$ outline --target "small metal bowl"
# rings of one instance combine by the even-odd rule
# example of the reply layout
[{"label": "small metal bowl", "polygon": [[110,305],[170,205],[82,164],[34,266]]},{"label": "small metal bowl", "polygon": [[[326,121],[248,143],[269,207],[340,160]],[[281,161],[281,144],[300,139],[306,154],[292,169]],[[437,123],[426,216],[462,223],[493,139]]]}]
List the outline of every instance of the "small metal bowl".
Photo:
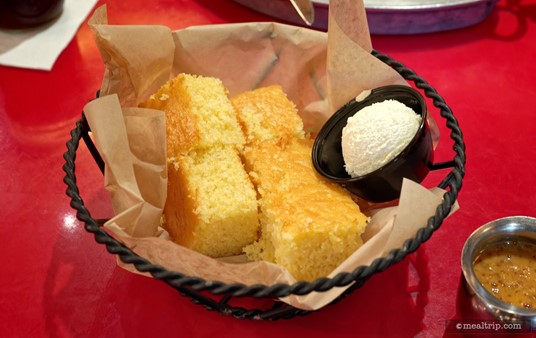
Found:
[{"label": "small metal bowl", "polygon": [[[314,166],[319,174],[343,186],[354,194],[370,202],[387,202],[399,198],[403,179],[407,178],[420,184],[430,170],[430,164],[433,159],[433,148],[430,129],[428,125],[426,104],[420,92],[410,86],[395,85],[374,88],[366,98],[359,97],[351,100],[330,117],[318,134],[313,145],[312,158]],[[394,99],[413,109],[418,114],[423,118],[415,136],[405,149],[392,160],[380,168],[365,175],[353,178],[349,176],[344,167],[341,141],[343,128],[347,125],[347,119],[356,114],[364,107],[390,99]]]},{"label": "small metal bowl", "polygon": [[536,218],[524,216],[513,216],[495,220],[484,225],[479,228],[470,235],[465,244],[462,251],[461,260],[462,271],[465,279],[466,288],[472,298],[473,310],[483,316],[490,315],[502,321],[520,321],[531,322],[533,327],[536,325],[536,309],[527,309],[515,306],[505,302],[496,297],[485,289],[476,277],[473,267],[475,260],[482,250],[488,245],[517,238],[527,240],[536,241]]}]

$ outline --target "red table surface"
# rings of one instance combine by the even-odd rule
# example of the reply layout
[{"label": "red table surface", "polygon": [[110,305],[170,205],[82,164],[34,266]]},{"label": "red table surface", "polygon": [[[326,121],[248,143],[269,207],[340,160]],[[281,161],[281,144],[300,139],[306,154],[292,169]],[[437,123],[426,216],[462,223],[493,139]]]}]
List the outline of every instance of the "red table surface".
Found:
[{"label": "red table surface", "polygon": [[[480,319],[467,313],[467,299],[461,284],[460,255],[465,240],[474,229],[490,220],[513,215],[536,216],[536,176],[534,172],[536,153],[535,110],[533,100],[536,94],[536,1],[499,1],[491,15],[483,23],[455,31],[409,36],[372,36],[374,48],[402,62],[427,80],[444,98],[458,119],[467,147],[467,171],[459,198],[461,209],[445,221],[439,230],[415,253],[383,272],[373,276],[359,289],[338,303],[302,317],[273,321],[242,320],[205,310],[160,281],[127,272],[116,265],[116,258],[99,245],[76,218],[65,192],[62,167],[66,141],[86,102],[93,98],[103,76],[103,66],[90,29],[85,22],[50,72],[0,67],[0,150],[1,196],[0,255],[2,259],[0,278],[0,337],[297,337],[415,336],[438,337],[449,335],[448,320]],[[118,1],[112,0],[98,3],[107,4],[110,24],[161,24],[177,29],[192,25],[275,20],[245,8],[231,1],[185,0]],[[81,145],[76,159],[78,183],[82,197],[95,218],[111,216],[111,208],[101,175],[86,147]],[[442,127],[442,138],[436,154],[436,160],[452,158],[451,142],[446,129]],[[444,122],[431,107],[439,124]]]}]

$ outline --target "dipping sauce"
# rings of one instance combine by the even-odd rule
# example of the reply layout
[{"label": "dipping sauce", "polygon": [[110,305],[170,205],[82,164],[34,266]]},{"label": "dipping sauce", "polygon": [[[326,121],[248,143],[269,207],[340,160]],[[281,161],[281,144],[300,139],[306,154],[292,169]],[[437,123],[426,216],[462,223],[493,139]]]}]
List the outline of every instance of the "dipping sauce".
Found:
[{"label": "dipping sauce", "polygon": [[483,286],[492,294],[503,301],[516,306],[527,309],[536,310],[536,242],[518,238],[511,238],[511,239],[486,246],[477,257],[473,265],[474,271],[476,276]]}]

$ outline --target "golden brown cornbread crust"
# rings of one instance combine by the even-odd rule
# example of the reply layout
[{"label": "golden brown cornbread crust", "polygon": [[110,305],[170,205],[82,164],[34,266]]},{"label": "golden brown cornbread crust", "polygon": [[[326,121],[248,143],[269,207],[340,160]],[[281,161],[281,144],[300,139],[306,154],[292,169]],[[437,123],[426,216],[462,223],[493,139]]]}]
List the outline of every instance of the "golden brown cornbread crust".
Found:
[{"label": "golden brown cornbread crust", "polygon": [[249,149],[246,154],[251,170],[250,174],[260,195],[259,201],[261,214],[261,241],[245,249],[250,258],[274,262],[286,268],[297,280],[312,280],[327,275],[362,244],[361,235],[365,229],[367,218],[353,201],[348,192],[336,184],[326,181],[315,172],[310,159],[312,139],[293,139],[284,148],[268,143]]},{"label": "golden brown cornbread crust", "polygon": [[304,138],[305,134],[302,120],[297,113],[295,104],[288,100],[280,85],[271,85],[273,86],[264,87],[234,96],[231,101],[233,105],[239,114],[238,118],[243,128],[247,144],[252,145],[267,142],[274,142],[283,144],[294,138]]}]

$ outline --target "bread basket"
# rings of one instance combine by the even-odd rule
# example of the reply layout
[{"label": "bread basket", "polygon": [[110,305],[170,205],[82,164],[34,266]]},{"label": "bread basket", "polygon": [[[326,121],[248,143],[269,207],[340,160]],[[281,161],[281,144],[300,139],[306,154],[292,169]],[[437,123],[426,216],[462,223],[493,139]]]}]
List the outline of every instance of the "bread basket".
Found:
[{"label": "bread basket", "polygon": [[[386,55],[374,50],[371,54],[381,61],[391,67],[433,101],[450,132],[450,138],[453,143],[454,157],[448,161],[430,165],[432,170],[450,168],[438,186],[446,191],[433,216],[429,218],[427,224],[418,230],[416,236],[405,241],[403,246],[390,252],[386,257],[377,258],[369,266],[361,266],[350,272],[339,273],[332,278],[320,278],[311,282],[298,282],[291,284],[260,285],[228,284],[215,280],[206,280],[202,278],[183,274],[179,271],[170,271],[138,255],[115,239],[101,228],[103,222],[93,218],[90,212],[85,206],[77,186],[76,167],[75,162],[77,150],[81,139],[85,142],[99,168],[104,172],[104,163],[89,135],[89,127],[83,113],[81,118],[71,132],[64,155],[65,163],[62,168],[65,173],[64,181],[67,186],[66,194],[71,198],[70,205],[75,209],[78,220],[84,223],[86,231],[92,234],[96,242],[105,246],[109,253],[116,255],[126,264],[132,264],[138,272],[146,273],[172,287],[195,303],[203,306],[207,309],[242,319],[270,320],[285,319],[308,314],[312,311],[299,309],[287,304],[272,299],[294,295],[304,295],[316,291],[324,291],[336,287],[352,285],[340,296],[329,304],[334,304],[362,286],[369,277],[388,268],[419,248],[421,244],[428,240],[440,226],[451,210],[462,186],[466,161],[464,140],[457,121],[449,107],[435,89],[413,71]],[[233,298],[248,297],[256,299],[265,299],[273,304],[264,309],[239,307],[230,304]]]}]

